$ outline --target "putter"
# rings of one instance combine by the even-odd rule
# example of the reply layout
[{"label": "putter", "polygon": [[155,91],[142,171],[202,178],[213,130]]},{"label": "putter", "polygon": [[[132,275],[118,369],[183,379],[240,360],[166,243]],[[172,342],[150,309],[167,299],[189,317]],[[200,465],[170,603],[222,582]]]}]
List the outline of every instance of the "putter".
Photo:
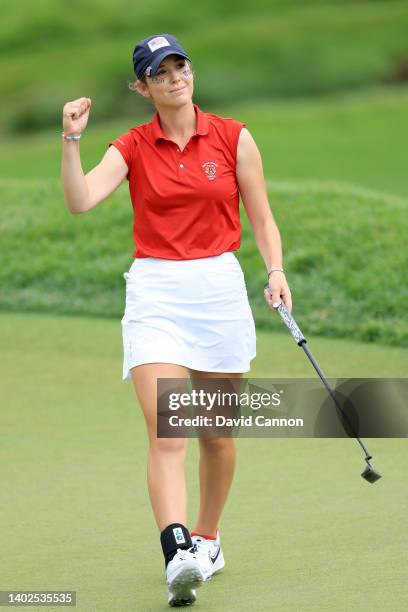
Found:
[{"label": "putter", "polygon": [[[370,483],[374,483],[383,476],[371,465],[370,461],[372,457],[364,443],[354,430],[347,416],[342,409],[334,393],[321,370],[306,345],[306,340],[295,321],[287,309],[282,300],[276,309],[289,330],[296,343],[301,346],[312,364],[342,415],[347,422],[353,434],[358,441],[365,454],[365,460],[367,465],[361,475],[364,479]],[[263,288],[269,290],[269,285],[267,282]]]}]

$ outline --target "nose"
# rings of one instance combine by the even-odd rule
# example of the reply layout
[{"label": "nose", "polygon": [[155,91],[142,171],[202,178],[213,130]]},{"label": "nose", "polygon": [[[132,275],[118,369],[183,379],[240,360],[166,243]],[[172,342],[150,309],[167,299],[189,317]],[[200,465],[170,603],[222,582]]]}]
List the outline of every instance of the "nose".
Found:
[{"label": "nose", "polygon": [[171,73],[171,82],[178,82],[180,79],[180,75],[178,71],[177,70],[173,70]]}]

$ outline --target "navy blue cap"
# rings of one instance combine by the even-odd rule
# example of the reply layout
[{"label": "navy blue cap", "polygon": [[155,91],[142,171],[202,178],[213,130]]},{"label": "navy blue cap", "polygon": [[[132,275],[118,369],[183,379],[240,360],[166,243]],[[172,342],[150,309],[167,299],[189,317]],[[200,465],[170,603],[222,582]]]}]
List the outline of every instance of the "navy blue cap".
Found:
[{"label": "navy blue cap", "polygon": [[176,54],[188,59],[190,59],[175,37],[168,34],[160,34],[151,36],[138,42],[135,47],[133,53],[133,62],[135,74],[139,79],[145,76],[155,76],[158,68],[163,59],[169,55]]}]

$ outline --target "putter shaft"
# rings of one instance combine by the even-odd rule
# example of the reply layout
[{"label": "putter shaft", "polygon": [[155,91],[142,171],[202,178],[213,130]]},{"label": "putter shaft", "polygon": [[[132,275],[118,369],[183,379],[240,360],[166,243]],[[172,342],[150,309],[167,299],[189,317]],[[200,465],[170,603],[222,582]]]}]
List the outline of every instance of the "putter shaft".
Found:
[{"label": "putter shaft", "polygon": [[[297,344],[302,347],[333,400],[343,416],[360,445],[365,455],[365,459],[367,466],[361,475],[369,482],[374,482],[381,478],[381,474],[374,469],[370,462],[372,457],[364,443],[354,430],[347,416],[344,412],[339,403],[325,376],[313,357],[306,344],[307,342],[300,329],[282,301],[277,308],[278,312]],[[265,283],[264,289],[269,289],[269,283]]]}]

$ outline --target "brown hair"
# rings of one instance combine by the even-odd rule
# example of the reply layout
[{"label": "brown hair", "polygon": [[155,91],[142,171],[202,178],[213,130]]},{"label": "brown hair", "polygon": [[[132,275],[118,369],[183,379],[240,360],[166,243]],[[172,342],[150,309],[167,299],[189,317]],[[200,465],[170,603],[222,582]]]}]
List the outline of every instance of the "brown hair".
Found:
[{"label": "brown hair", "polygon": [[[136,81],[128,81],[128,89],[132,91],[137,91],[136,85]],[[146,76],[143,76],[139,79],[136,76],[136,80],[139,80],[145,84],[146,85],[147,85]]]}]

